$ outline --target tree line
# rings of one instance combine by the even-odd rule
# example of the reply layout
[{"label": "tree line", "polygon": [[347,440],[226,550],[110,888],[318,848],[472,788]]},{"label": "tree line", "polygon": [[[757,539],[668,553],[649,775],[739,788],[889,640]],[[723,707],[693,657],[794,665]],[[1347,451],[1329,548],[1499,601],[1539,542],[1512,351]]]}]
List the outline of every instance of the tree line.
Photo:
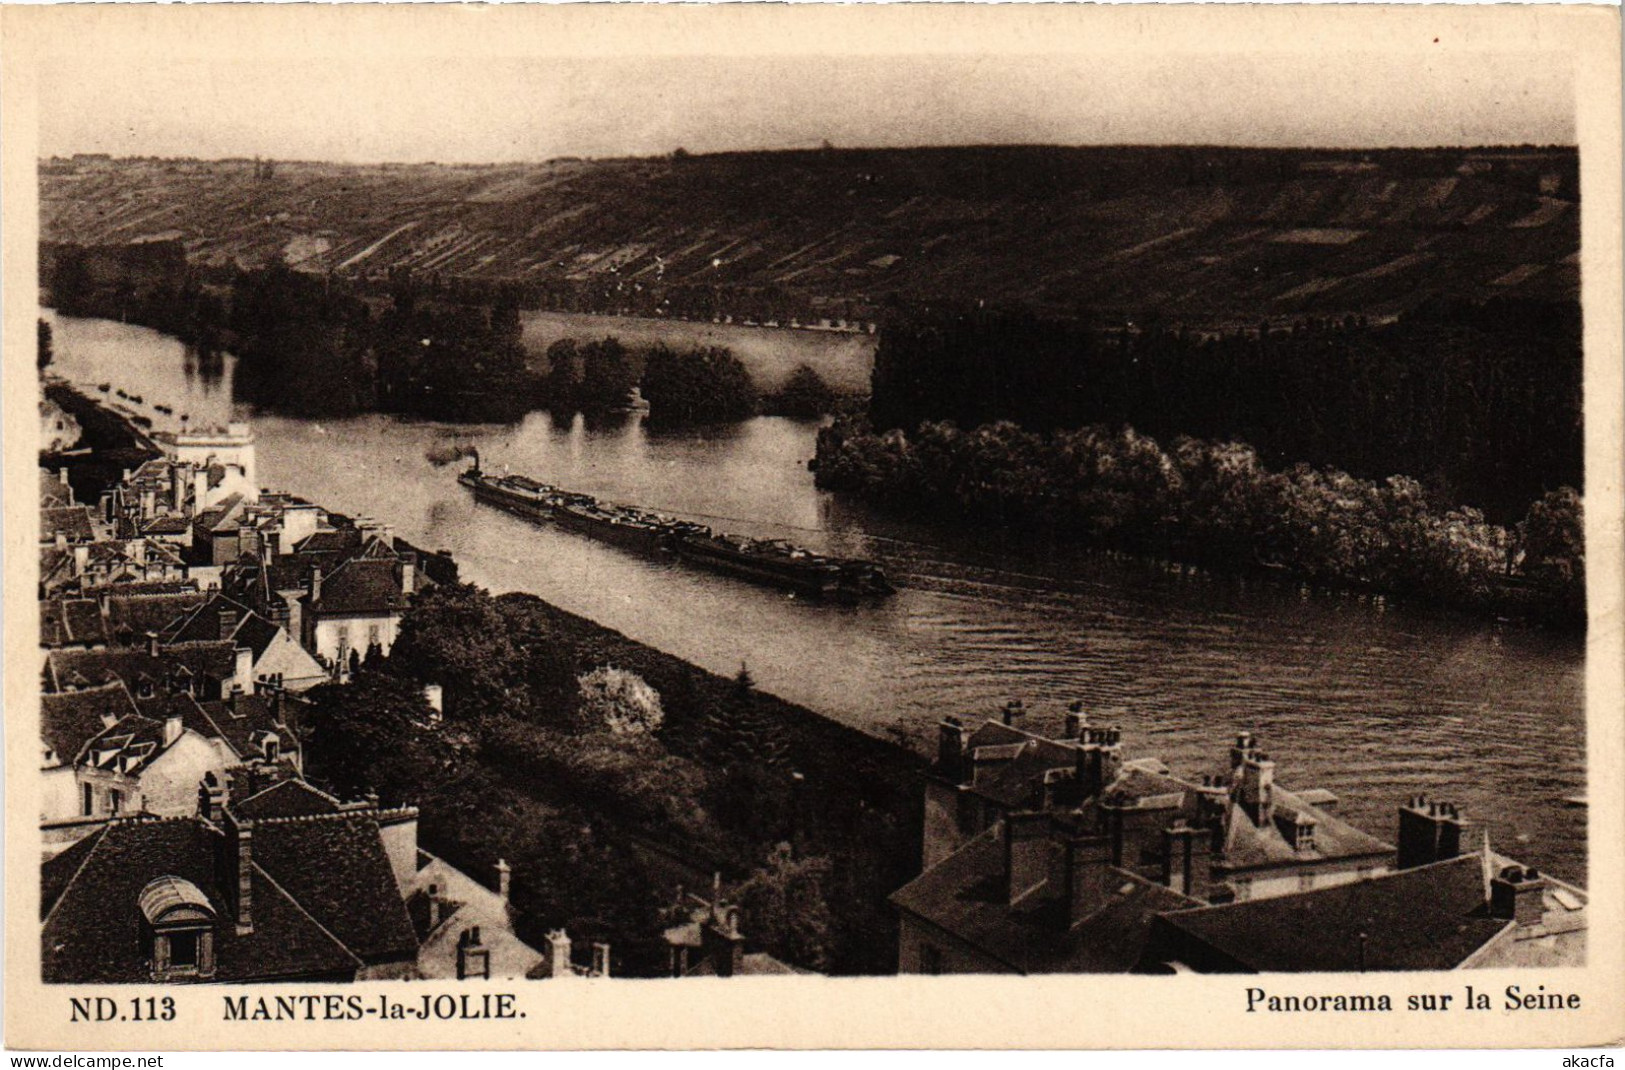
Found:
[{"label": "tree line", "polygon": [[924,422],[946,420],[966,429],[1006,419],[1034,431],[1127,423],[1153,436],[1246,440],[1273,466],[1303,462],[1378,480],[1397,473],[1415,477],[1442,500],[1472,504],[1500,523],[1513,522],[1541,495],[1562,486],[1582,487],[1583,466],[1580,319],[1578,306],[1504,301],[1435,301],[1380,325],[1355,316],[1201,334],[1148,316],[1125,327],[1105,328],[1084,317],[1061,319],[1005,310],[931,308],[903,310],[884,325],[876,357],[870,413],[876,429],[914,429]]},{"label": "tree line", "polygon": [[103,316],[149,326],[181,338],[206,358],[228,349],[240,357],[233,383],[236,399],[266,410],[327,417],[374,410],[449,421],[510,422],[535,409],[596,415],[625,408],[635,387],[649,403],[652,425],[679,426],[737,421],[764,411],[814,419],[833,408],[837,396],[809,366],[801,366],[781,391],[763,395],[738,357],[722,346],[682,349],[661,345],[635,353],[614,338],[585,342],[565,339],[548,348],[545,372],[534,371],[523,342],[519,306],[513,294],[467,302],[401,278],[387,297],[367,296],[343,280],[305,274],[280,265],[234,273],[224,285],[205,285],[186,265],[178,247],[163,256],[139,247],[103,249],[54,248],[46,280],[56,307],[67,314]]},{"label": "tree line", "polygon": [[1273,471],[1252,447],[1236,441],[1176,437],[1168,448],[1129,426],[1030,431],[1004,420],[964,430],[949,422],[926,422],[911,432],[877,429],[861,416],[842,419],[820,432],[815,464],[817,484],[886,505],[1037,529],[1061,539],[1224,568],[1277,572],[1328,585],[1380,591],[1476,610],[1521,613],[1576,626],[1584,621],[1585,575],[1582,502],[1574,488],[1559,487],[1540,496],[1514,525],[1494,524],[1477,508],[1443,506],[1419,481],[1402,475],[1375,480],[1301,462]]}]

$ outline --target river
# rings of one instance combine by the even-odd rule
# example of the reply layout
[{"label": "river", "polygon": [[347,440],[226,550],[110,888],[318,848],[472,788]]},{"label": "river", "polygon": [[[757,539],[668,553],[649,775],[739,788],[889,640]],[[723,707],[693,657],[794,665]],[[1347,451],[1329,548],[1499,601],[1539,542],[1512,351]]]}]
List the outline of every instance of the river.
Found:
[{"label": "river", "polygon": [[[1274,583],[1005,543],[996,533],[954,532],[882,517],[817,490],[804,462],[813,454],[814,426],[766,416],[719,431],[652,434],[634,416],[600,428],[535,412],[516,426],[454,427],[374,415],[321,422],[250,413],[231,402],[232,360],[205,370],[175,340],[143,328],[46,314],[55,324],[56,371],[92,389],[103,381],[144,397],[142,409],[160,430],[186,412],[194,425],[250,416],[257,434],[260,481],[349,514],[376,517],[419,546],[453,551],[466,578],[496,591],[526,591],[722,674],[746,664],[761,687],[847,723],[928,751],[941,715],[990,716],[1009,698],[1023,698],[1033,727],[1058,730],[1065,703],[1081,698],[1097,722],[1121,725],[1129,756],[1155,755],[1188,776],[1218,769],[1233,731],[1247,727],[1262,737],[1287,787],[1331,789],[1348,819],[1391,840],[1397,805],[1414,792],[1459,803],[1499,849],[1578,883],[1586,878],[1585,812],[1562,801],[1585,791],[1584,642],[1575,637]],[[704,519],[723,530],[791,538],[813,548],[880,559],[902,590],[884,603],[851,607],[822,605],[678,565],[656,563],[474,503],[450,466],[435,468],[424,455],[449,441],[477,444],[488,468],[503,467],[606,498]]]}]

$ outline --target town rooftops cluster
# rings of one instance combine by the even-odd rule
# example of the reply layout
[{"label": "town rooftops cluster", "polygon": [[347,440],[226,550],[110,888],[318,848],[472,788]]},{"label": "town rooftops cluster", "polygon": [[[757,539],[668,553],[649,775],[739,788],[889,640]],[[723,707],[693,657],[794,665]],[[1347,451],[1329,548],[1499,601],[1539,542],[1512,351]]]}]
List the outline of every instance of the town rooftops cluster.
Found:
[{"label": "town rooftops cluster", "polygon": [[1017,725],[1025,709],[1015,702],[974,732],[952,717],[940,725],[939,753],[927,786],[923,873],[891,897],[901,919],[899,967],[902,972],[1055,972],[1445,969],[1463,966],[1576,963],[1584,954],[1585,893],[1492,852],[1485,837],[1475,851],[1459,808],[1415,797],[1399,810],[1397,849],[1336,816],[1337,798],[1323,789],[1289,790],[1276,781],[1276,764],[1249,732],[1238,733],[1217,773],[1182,779],[1153,758],[1124,759],[1119,730],[1091,726],[1078,703],[1067,713],[1060,738],[1047,738]]}]

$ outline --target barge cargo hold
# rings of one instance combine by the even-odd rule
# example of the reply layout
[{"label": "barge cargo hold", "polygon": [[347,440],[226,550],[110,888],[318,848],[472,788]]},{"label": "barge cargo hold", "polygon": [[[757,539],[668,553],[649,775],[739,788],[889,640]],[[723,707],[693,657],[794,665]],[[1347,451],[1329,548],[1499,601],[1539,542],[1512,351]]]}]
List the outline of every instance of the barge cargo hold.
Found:
[{"label": "barge cargo hold", "polygon": [[704,525],[609,503],[516,475],[492,475],[480,471],[477,455],[472,467],[458,475],[458,481],[472,490],[478,500],[535,521],[549,520],[561,527],[640,554],[675,553],[679,560],[697,567],[817,598],[848,602],[895,593],[880,566],[871,561],[826,556],[781,540],[756,540],[714,531]]},{"label": "barge cargo hold", "polygon": [[587,502],[564,502],[553,510],[552,519],[560,526],[620,547],[642,553],[656,553],[670,549],[671,532],[666,525],[629,511]]}]

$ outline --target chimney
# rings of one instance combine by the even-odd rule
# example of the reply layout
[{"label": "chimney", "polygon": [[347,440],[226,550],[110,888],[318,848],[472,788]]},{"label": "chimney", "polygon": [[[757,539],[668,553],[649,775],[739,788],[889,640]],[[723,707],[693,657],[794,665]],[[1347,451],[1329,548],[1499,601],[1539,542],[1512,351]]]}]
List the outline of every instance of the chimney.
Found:
[{"label": "chimney", "polygon": [[232,684],[232,691],[247,695],[253,695],[255,688],[255,683],[253,677],[253,652],[250,648],[240,647],[234,650],[234,672]]},{"label": "chimney", "polygon": [[150,486],[144,486],[140,493],[140,516],[143,521],[152,519],[156,511],[156,489]]},{"label": "chimney", "polygon": [[1049,835],[1049,816],[1040,812],[1016,812],[1006,816],[1004,822],[1004,890],[1007,903],[1014,904],[1043,883],[1048,875]]},{"label": "chimney", "polygon": [[77,543],[72,548],[74,573],[75,577],[83,576],[88,568],[89,545],[84,543]]},{"label": "chimney", "polygon": [[939,724],[939,743],[938,766],[941,776],[958,783],[966,781],[965,754],[967,735],[963,722],[956,716],[947,716]]},{"label": "chimney", "polygon": [[163,746],[168,747],[180,738],[183,730],[181,714],[172,712],[167,715],[164,722],[163,741]]},{"label": "chimney", "polygon": [[1491,881],[1490,894],[1490,912],[1493,917],[1514,921],[1519,928],[1533,927],[1541,923],[1544,916],[1544,892],[1547,886],[1545,878],[1533,867],[1526,868],[1516,863],[1503,868]]},{"label": "chimney", "polygon": [[400,556],[400,574],[402,594],[408,598],[414,594],[416,586],[416,553],[412,551],[403,551]]},{"label": "chimney", "polygon": [[1184,818],[1176,818],[1173,823],[1162,831],[1162,883],[1174,891],[1189,896],[1196,896],[1195,888],[1204,856],[1210,853],[1211,835],[1203,830],[1189,825]]},{"label": "chimney", "polygon": [[208,475],[205,467],[199,466],[193,468],[192,476],[193,496],[193,506],[194,512],[202,512],[206,505],[208,488]]},{"label": "chimney", "polygon": [[186,483],[182,467],[178,464],[170,464],[170,507],[172,512],[176,514],[183,514],[185,510],[185,495]]},{"label": "chimney", "polygon": [[1082,726],[1075,760],[1079,790],[1083,799],[1096,797],[1117,777],[1121,760],[1120,746],[1121,730],[1115,727],[1102,729]]},{"label": "chimney", "polygon": [[717,977],[730,977],[736,975],[742,967],[744,939],[739,930],[737,906],[728,906],[713,913],[702,926],[702,952],[711,962]]},{"label": "chimney", "polygon": [[236,927],[238,935],[245,935],[253,932],[252,904],[252,821],[235,821],[236,828],[237,868]]},{"label": "chimney", "polygon": [[499,858],[496,864],[496,869],[498,880],[498,895],[504,904],[509,903],[511,888],[511,866],[503,859]]},{"label": "chimney", "polygon": [[222,821],[226,794],[226,790],[220,784],[213,771],[206,773],[200,784],[198,795],[198,812],[200,816],[217,825]]},{"label": "chimney", "polygon": [[1257,741],[1251,732],[1243,730],[1237,733],[1236,741],[1230,750],[1230,761],[1229,766],[1232,781],[1239,779],[1239,770],[1246,760],[1257,751]]},{"label": "chimney", "polygon": [[1251,817],[1256,827],[1268,827],[1273,821],[1273,780],[1275,765],[1264,752],[1253,749],[1243,761],[1239,788],[1241,802]]},{"label": "chimney", "polygon": [[1063,735],[1064,740],[1074,741],[1080,739],[1083,731],[1088,725],[1087,715],[1084,711],[1082,701],[1075,701],[1070,703],[1065,715]]},{"label": "chimney", "polygon": [[552,978],[561,978],[571,976],[572,972],[570,963],[571,941],[566,931],[561,928],[548,932],[544,940],[544,952],[548,966],[548,976]]},{"label": "chimney", "polygon": [[160,645],[157,633],[152,631],[146,632],[148,655],[152,657],[156,657],[160,656]]},{"label": "chimney", "polygon": [[1006,703],[1002,711],[1002,721],[1007,726],[1014,726],[1019,719],[1025,715],[1026,711],[1021,699],[1013,699]]},{"label": "chimney", "polygon": [[1111,860],[1111,846],[1108,837],[1067,835],[1061,842],[1056,861],[1057,869],[1051,873],[1055,889],[1066,909],[1065,924],[1069,926],[1095,911],[1101,902],[1102,878],[1111,879],[1106,869]]},{"label": "chimney", "polygon": [[320,600],[322,583],[322,568],[317,565],[312,567],[309,579],[309,588],[308,593],[310,602],[314,605]]},{"label": "chimney", "polygon": [[1398,817],[1398,843],[1397,866],[1401,870],[1455,858],[1460,854],[1465,824],[1455,804],[1428,801],[1425,795],[1419,794],[1411,798],[1406,806],[1400,807]]},{"label": "chimney", "polygon": [[219,639],[223,641],[230,640],[237,626],[237,612],[234,608],[225,607],[218,610]]},{"label": "chimney", "polygon": [[594,942],[592,946],[592,961],[591,976],[606,978],[610,976],[610,951],[609,944],[602,942]]}]

